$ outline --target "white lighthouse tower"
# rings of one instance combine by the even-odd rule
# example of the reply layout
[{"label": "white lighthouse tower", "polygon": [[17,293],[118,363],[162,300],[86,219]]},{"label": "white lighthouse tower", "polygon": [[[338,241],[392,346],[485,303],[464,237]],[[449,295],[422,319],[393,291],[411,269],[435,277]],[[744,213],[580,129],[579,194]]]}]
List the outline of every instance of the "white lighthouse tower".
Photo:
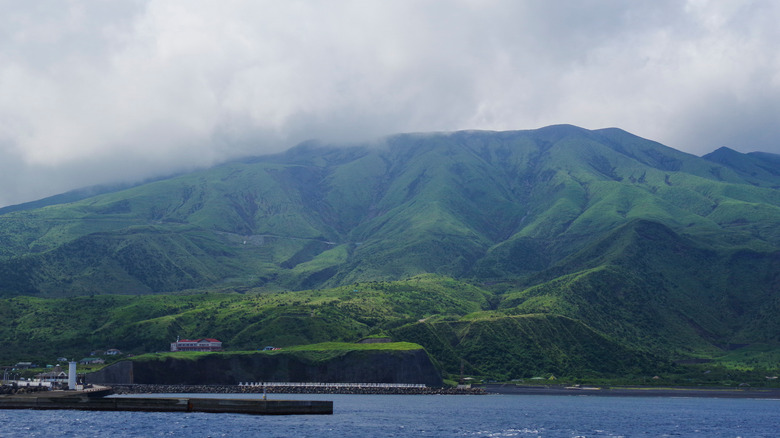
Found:
[{"label": "white lighthouse tower", "polygon": [[68,385],[68,390],[76,390],[77,383],[77,379],[76,366],[77,364],[74,360],[69,362]]}]

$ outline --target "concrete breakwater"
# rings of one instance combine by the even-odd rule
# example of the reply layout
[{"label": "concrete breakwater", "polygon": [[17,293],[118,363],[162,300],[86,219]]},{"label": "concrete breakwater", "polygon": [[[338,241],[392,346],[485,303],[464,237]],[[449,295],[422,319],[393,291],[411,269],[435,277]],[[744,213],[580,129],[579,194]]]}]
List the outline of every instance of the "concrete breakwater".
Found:
[{"label": "concrete breakwater", "polygon": [[384,387],[366,385],[362,386],[353,384],[348,386],[316,386],[284,385],[274,381],[274,386],[250,385],[169,385],[147,384],[118,384],[111,385],[115,394],[156,394],[163,393],[176,394],[183,393],[201,394],[205,393],[216,394],[239,394],[246,393],[250,394],[275,393],[318,394],[388,394],[411,395],[478,395],[487,394],[483,388],[453,388],[407,387],[390,386]]},{"label": "concrete breakwater", "polygon": [[283,400],[257,400],[177,397],[171,398],[132,398],[110,397],[90,397],[82,395],[72,395],[65,393],[51,393],[47,395],[6,396],[0,397],[0,409],[68,410],[103,411],[179,412],[234,413],[260,415],[331,415],[333,411],[333,401]]}]

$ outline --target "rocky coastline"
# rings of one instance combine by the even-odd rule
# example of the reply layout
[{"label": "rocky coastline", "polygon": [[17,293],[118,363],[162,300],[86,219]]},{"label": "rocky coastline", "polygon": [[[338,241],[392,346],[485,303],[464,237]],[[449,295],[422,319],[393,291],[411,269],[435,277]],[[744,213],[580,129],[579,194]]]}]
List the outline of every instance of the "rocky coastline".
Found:
[{"label": "rocky coastline", "polygon": [[7,385],[0,385],[0,395],[16,395],[37,393],[40,392],[47,391],[50,389],[47,387],[27,386]]}]

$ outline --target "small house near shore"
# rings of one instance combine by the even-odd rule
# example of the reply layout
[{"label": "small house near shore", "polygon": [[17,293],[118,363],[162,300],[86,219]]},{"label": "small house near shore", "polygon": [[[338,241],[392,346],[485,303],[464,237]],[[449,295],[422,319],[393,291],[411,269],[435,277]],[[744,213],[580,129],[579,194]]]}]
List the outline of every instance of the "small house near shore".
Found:
[{"label": "small house near shore", "polygon": [[68,374],[57,367],[52,371],[35,374],[35,380],[45,382],[60,382],[64,383],[68,381]]}]

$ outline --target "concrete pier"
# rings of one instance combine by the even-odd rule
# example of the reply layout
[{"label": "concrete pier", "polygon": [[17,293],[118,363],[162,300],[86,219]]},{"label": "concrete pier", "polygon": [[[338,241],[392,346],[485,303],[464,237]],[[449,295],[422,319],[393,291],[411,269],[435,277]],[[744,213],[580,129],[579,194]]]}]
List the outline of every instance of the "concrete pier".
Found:
[{"label": "concrete pier", "polygon": [[333,401],[237,399],[195,398],[186,397],[164,398],[142,398],[96,397],[83,394],[45,392],[35,394],[0,396],[0,409],[72,410],[109,411],[183,412],[235,413],[261,415],[329,415],[333,413]]}]

